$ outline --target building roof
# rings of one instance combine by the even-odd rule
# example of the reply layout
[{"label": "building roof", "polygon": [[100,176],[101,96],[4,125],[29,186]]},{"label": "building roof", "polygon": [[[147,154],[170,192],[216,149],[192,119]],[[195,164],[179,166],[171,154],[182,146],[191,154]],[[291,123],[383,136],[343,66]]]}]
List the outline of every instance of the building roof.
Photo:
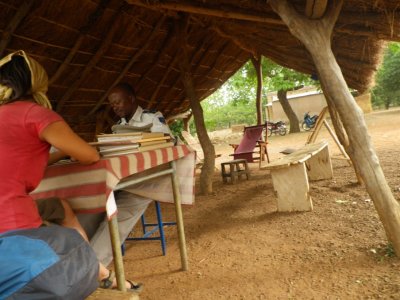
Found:
[{"label": "building roof", "polygon": [[[192,1],[152,0],[24,0],[4,1],[0,2],[0,29],[2,33],[0,51],[2,55],[22,48],[44,65],[50,77],[49,96],[55,109],[83,136],[88,139],[93,135],[96,119],[106,108],[105,99],[111,87],[122,81],[131,83],[135,87],[138,99],[144,107],[162,111],[167,118],[183,112],[190,108],[181,80],[178,62],[181,46],[176,37],[176,21],[185,15],[189,15],[188,40],[188,51],[196,93],[200,100],[213,93],[253,55],[263,55],[284,66],[309,74],[315,73],[315,68],[309,54],[298,40],[292,36],[280,18],[272,10],[267,1],[253,0],[196,0]],[[344,4],[333,33],[332,47],[349,86],[362,92],[369,88],[381,57],[384,41],[400,41],[400,8],[397,0],[346,0]],[[301,13],[305,11],[306,0],[292,0],[293,5]]]}]

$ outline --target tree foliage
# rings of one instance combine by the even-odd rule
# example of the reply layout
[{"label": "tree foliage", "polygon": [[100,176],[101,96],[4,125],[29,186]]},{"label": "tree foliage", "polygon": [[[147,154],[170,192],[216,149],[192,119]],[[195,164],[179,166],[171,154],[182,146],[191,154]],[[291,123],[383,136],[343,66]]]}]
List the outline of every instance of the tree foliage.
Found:
[{"label": "tree foliage", "polygon": [[[257,74],[250,60],[240,69],[214,93],[201,103],[205,117],[205,121],[207,130],[212,131],[224,128],[228,128],[234,124],[244,124],[251,125],[256,124],[256,107],[255,103],[257,84]],[[267,102],[266,96],[268,92],[283,90],[292,90],[299,86],[316,84],[309,76],[281,66],[266,58],[262,58],[263,87],[262,95],[263,107]],[[191,122],[190,127],[193,132],[196,130]]]},{"label": "tree foliage", "polygon": [[387,109],[393,105],[400,105],[400,43],[393,43],[388,46],[385,52],[384,59],[382,64],[377,73],[376,78],[376,85],[372,91],[372,104],[376,107],[384,107]]},{"label": "tree foliage", "polygon": [[278,90],[288,91],[293,90],[299,87],[307,85],[316,85],[316,81],[311,79],[310,75],[298,72],[292,69],[286,68],[280,65],[279,65],[268,59],[265,59],[263,66],[265,70],[265,83],[269,91],[280,91]]}]

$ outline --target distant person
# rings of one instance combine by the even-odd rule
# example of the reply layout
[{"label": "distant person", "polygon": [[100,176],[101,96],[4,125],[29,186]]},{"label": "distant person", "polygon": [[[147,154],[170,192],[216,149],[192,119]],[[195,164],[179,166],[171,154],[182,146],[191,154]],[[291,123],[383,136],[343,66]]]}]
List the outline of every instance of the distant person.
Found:
[{"label": "distant person", "polygon": [[[122,125],[126,124],[138,127],[142,127],[150,125],[150,132],[160,132],[170,134],[170,131],[161,112],[152,111],[144,109],[138,105],[135,95],[134,89],[128,83],[121,83],[114,87],[108,96],[109,102],[114,111],[121,119],[117,124]],[[121,242],[125,241],[135,225],[146,210],[148,206],[153,200],[121,190],[115,192],[115,195],[118,212],[117,216]],[[105,217],[90,240],[89,241],[101,262],[106,266],[110,264],[113,258],[108,226],[108,222]],[[93,232],[93,228],[88,230]]]}]

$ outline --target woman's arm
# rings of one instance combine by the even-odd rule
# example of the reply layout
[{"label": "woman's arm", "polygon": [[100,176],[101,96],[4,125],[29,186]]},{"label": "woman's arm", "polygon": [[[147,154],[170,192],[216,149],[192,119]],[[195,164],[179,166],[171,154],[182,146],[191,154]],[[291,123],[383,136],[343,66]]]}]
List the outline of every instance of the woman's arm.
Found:
[{"label": "woman's arm", "polygon": [[48,161],[48,165],[50,165],[54,163],[59,161],[60,160],[68,157],[68,155],[61,151],[57,151],[53,152],[50,152],[49,158]]},{"label": "woman's arm", "polygon": [[40,134],[40,138],[53,146],[63,153],[58,155],[64,154],[68,156],[72,157],[78,161],[83,164],[90,164],[95,162],[99,160],[100,156],[96,149],[89,145],[75,133],[72,130],[69,126],[65,121],[57,121],[47,126]]}]

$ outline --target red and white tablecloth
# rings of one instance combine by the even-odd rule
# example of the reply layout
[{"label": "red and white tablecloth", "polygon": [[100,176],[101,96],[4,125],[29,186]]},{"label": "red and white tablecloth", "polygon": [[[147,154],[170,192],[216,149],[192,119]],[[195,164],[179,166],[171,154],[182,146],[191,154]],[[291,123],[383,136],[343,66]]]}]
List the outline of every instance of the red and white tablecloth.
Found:
[{"label": "red and white tablecloth", "polygon": [[[31,194],[34,199],[38,199],[56,196],[69,201],[74,210],[83,213],[92,213],[106,210],[109,217],[115,213],[116,209],[113,190],[121,180],[135,174],[157,167],[176,160],[176,173],[181,194],[182,204],[194,204],[194,186],[195,152],[184,144],[172,147],[108,158],[104,158],[92,165],[83,165],[76,163],[53,165],[47,168],[43,179],[40,184]],[[171,180],[170,176],[163,176],[124,189],[151,199],[163,202],[174,202]]]}]

